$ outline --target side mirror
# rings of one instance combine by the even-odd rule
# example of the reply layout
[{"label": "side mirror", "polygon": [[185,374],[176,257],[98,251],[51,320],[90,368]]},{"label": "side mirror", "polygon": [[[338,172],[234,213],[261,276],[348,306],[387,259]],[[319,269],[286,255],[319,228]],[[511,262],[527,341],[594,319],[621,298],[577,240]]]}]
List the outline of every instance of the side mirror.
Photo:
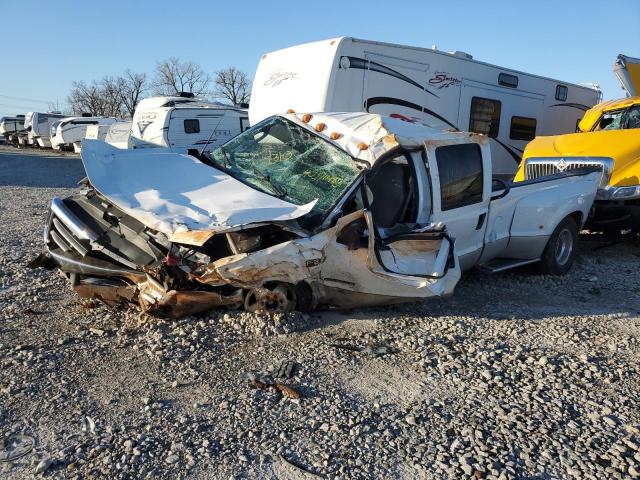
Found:
[{"label": "side mirror", "polygon": [[[493,201],[505,197],[509,193],[510,189],[510,184],[503,180],[498,178],[493,178],[492,181],[492,191],[497,190],[503,190],[502,192],[492,196],[490,200]],[[497,183],[498,189],[493,187]]]}]

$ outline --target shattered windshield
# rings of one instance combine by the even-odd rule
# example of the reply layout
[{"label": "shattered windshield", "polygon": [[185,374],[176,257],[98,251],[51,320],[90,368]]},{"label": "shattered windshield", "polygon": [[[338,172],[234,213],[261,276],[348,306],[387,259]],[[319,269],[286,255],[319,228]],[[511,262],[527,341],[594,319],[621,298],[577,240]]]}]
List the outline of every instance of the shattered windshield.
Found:
[{"label": "shattered windshield", "polygon": [[311,213],[325,215],[360,173],[357,163],[345,152],[326,141],[298,126],[280,117],[271,117],[242,133],[224,145],[207,153],[208,157],[219,167],[238,179],[272,195],[298,205],[302,205],[318,199]]}]

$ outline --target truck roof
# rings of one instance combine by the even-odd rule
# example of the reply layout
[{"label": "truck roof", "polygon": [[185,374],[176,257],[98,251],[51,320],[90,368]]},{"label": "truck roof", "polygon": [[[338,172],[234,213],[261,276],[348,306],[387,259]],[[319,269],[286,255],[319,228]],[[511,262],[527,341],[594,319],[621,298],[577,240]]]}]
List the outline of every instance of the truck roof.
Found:
[{"label": "truck roof", "polygon": [[[337,145],[355,158],[365,161],[372,165],[377,161],[387,152],[399,147],[410,149],[423,147],[426,142],[450,140],[456,142],[478,143],[482,144],[488,140],[486,136],[474,133],[440,130],[421,124],[372,113],[303,113],[288,113],[282,116],[306,128],[312,128],[328,141]],[[337,134],[332,138],[333,133]]]}]

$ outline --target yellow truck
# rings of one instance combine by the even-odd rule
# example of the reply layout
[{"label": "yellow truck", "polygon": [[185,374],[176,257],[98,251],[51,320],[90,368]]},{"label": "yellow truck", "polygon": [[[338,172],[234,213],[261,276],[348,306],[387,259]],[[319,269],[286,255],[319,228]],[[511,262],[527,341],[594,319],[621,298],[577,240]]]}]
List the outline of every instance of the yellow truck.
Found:
[{"label": "yellow truck", "polygon": [[577,128],[577,133],[555,136],[537,137],[527,145],[514,182],[522,182],[564,171],[594,165],[601,167],[602,175],[592,214],[586,228],[601,231],[615,231],[640,228],[640,95],[640,60],[620,55],[613,68],[624,87],[631,96],[623,99],[606,101],[593,107],[585,113]]}]

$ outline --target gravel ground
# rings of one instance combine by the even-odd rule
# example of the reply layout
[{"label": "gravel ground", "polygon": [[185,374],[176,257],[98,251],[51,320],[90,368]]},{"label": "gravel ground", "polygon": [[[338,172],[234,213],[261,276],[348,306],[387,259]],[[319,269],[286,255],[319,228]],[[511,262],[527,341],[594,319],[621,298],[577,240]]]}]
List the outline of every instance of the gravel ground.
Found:
[{"label": "gravel ground", "polygon": [[583,241],[579,261],[568,277],[540,277],[527,270],[492,276],[468,272],[450,299],[378,309],[256,316],[237,312],[217,312],[171,322],[150,318],[133,308],[111,309],[76,297],[63,279],[54,272],[26,270],[25,265],[40,252],[47,202],[55,195],[70,195],[84,172],[78,157],[53,155],[0,148],[0,438],[23,433],[36,439],[33,451],[19,459],[0,464],[1,478],[211,478],[509,478],[638,478],[640,474],[640,276],[640,250],[637,242],[607,246],[594,240]]}]

